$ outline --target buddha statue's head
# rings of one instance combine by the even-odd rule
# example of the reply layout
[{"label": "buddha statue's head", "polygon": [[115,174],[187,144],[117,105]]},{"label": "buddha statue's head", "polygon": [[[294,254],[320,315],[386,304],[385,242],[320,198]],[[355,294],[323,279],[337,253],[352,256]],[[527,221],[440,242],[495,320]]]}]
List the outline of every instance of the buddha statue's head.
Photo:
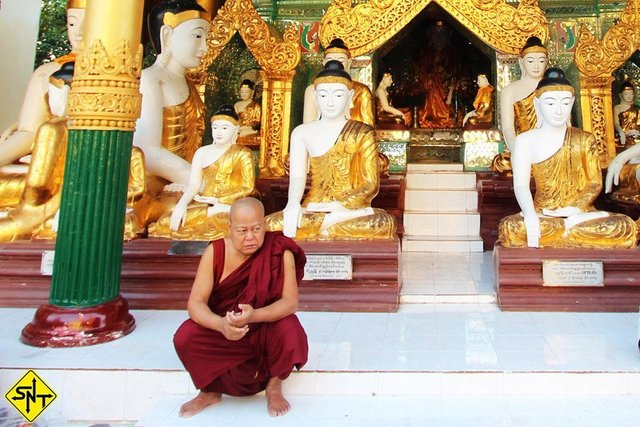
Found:
[{"label": "buddha statue's head", "polygon": [[326,65],[327,62],[333,60],[340,62],[343,66],[345,71],[349,72],[351,65],[352,60],[350,51],[342,39],[338,38],[334,38],[330,43],[325,49],[324,54],[324,64]]},{"label": "buddha statue's head", "polygon": [[626,81],[622,84],[619,95],[620,99],[620,101],[627,104],[631,104],[634,102],[635,94],[634,87],[630,82]]},{"label": "buddha statue's head", "polygon": [[253,98],[255,90],[255,86],[254,82],[248,79],[244,79],[241,83],[240,85],[239,92],[239,96],[241,100],[245,101]]},{"label": "buddha statue's head", "polygon": [[200,65],[202,58],[207,50],[206,38],[210,27],[210,14],[194,0],[165,0],[154,6],[149,12],[147,19],[150,39],[154,50],[158,53],[161,65],[167,65],[172,62],[184,68],[194,68]]},{"label": "buddha statue's head", "polygon": [[519,63],[522,75],[522,77],[527,77],[535,79],[538,79],[542,77],[548,63],[548,53],[541,40],[535,36],[530,36],[527,40],[519,55]]},{"label": "buddha statue's head", "polygon": [[66,19],[67,33],[72,52],[76,52],[82,36],[86,5],[86,0],[68,0],[66,8]]},{"label": "buddha statue's head", "polygon": [[477,83],[480,88],[489,86],[489,84],[488,77],[484,74],[479,74],[477,78]]},{"label": "buddha statue's head", "polygon": [[353,92],[353,83],[351,77],[339,61],[332,60],[326,63],[323,70],[319,72],[317,76],[314,80],[315,91],[320,114],[320,118],[333,119],[341,117],[349,118],[349,114]]},{"label": "buddha statue's head", "polygon": [[453,30],[442,20],[438,20],[430,24],[426,30],[427,44],[431,47],[437,50],[441,50],[449,46]]},{"label": "buddha statue's head", "polygon": [[555,128],[565,127],[570,124],[572,108],[575,100],[575,90],[561,69],[557,68],[551,68],[546,70],[535,91],[534,103],[537,119],[536,128],[548,127]]},{"label": "buddha statue's head", "polygon": [[73,77],[75,62],[71,61],[62,65],[60,69],[50,75],[49,79],[48,100],[49,108],[52,114],[57,117],[64,117],[66,113],[68,95]]},{"label": "buddha statue's head", "polygon": [[211,127],[213,142],[214,145],[218,146],[222,146],[234,144],[236,142],[240,128],[240,123],[239,118],[233,106],[228,104],[222,104],[219,108],[211,117]]},{"label": "buddha statue's head", "polygon": [[391,73],[387,72],[384,72],[380,81],[380,86],[387,88],[391,86],[393,82],[393,78]]}]

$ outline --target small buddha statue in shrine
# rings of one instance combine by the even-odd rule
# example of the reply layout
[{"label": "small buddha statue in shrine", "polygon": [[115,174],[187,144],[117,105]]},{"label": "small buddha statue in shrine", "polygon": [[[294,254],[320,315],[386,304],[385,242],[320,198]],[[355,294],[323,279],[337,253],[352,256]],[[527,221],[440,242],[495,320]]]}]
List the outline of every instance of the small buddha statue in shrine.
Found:
[{"label": "small buddha statue in shrine", "polygon": [[493,126],[494,114],[494,100],[493,96],[494,92],[494,88],[489,83],[487,76],[484,74],[480,74],[477,79],[478,91],[473,103],[474,109],[465,115],[463,119],[463,127],[466,129],[488,129]]},{"label": "small buddha statue in shrine", "polygon": [[[560,69],[552,68],[546,70],[534,93],[534,106],[538,122],[535,128],[518,135],[513,146],[512,157],[514,192],[523,212],[503,218],[499,226],[499,239],[505,247],[616,248],[635,248],[637,241],[637,224],[626,215],[597,211],[592,204],[602,191],[602,178],[597,144],[592,134],[570,126],[571,110],[575,100],[575,91]],[[530,185],[531,176],[535,180],[536,188],[535,197],[531,194]]]},{"label": "small buddha statue in shrine", "polygon": [[[318,240],[342,240],[391,239],[395,237],[396,227],[395,218],[385,211],[371,207],[371,202],[379,190],[378,149],[373,129],[367,124],[346,118],[354,91],[352,79],[339,61],[329,61],[314,81],[317,104],[321,113],[319,119],[296,127],[291,137],[288,201],[285,210],[269,215],[266,220],[269,230],[281,230],[289,237]],[[309,169],[311,176],[311,188],[303,199]]]},{"label": "small buddha statue in shrine", "polygon": [[86,0],[67,0],[66,9],[66,18],[67,34],[71,47],[70,53],[38,67],[33,73],[26,90],[18,121],[8,129],[4,131],[0,137],[0,166],[10,164],[31,153],[36,133],[41,125],[55,116],[50,110],[46,99],[49,86],[49,77],[61,68],[64,63],[75,61],[75,56],[82,37],[86,4]]},{"label": "small buddha statue in shrine", "polygon": [[391,103],[388,92],[388,88],[392,85],[393,81],[391,73],[385,72],[375,91],[376,103],[376,113],[377,127],[381,128],[386,126],[395,125],[391,127],[397,128],[398,126],[403,129],[411,125],[412,121],[412,114],[411,110],[407,108],[401,109],[395,108]]},{"label": "small buddha statue in shrine", "polygon": [[619,139],[620,145],[627,146],[635,145],[640,139],[640,108],[634,104],[635,92],[633,85],[629,82],[624,82],[619,93],[620,102],[614,106],[613,112],[614,118],[614,125]]},{"label": "small buddha statue in shrine", "polygon": [[171,213],[167,213],[156,223],[149,226],[149,235],[155,237],[169,237],[175,240],[213,240],[223,237],[228,230],[228,216],[230,208],[235,200],[257,194],[255,190],[255,167],[252,153],[249,148],[236,144],[241,126],[239,118],[232,105],[222,105],[211,119],[212,144],[199,148],[193,157],[189,182],[182,196]]},{"label": "small buddha statue in shrine", "polygon": [[240,129],[239,136],[237,140],[237,144],[245,145],[257,148],[260,146],[260,136],[259,132],[261,121],[261,106],[254,100],[255,92],[255,85],[253,81],[246,79],[242,81],[239,90],[239,94],[240,100],[234,104],[234,108],[240,120]]},{"label": "small buddha statue in shrine", "polygon": [[[371,126],[375,125],[374,103],[373,96],[368,86],[356,81],[352,81],[354,93],[352,101],[352,106],[348,111],[350,119],[362,122]],[[348,48],[342,39],[336,38],[331,41],[324,51],[324,64],[331,60],[339,61],[343,66],[346,72],[350,71],[352,60],[351,54]],[[304,100],[303,123],[307,123],[318,119],[320,112],[317,104],[315,92],[315,86],[312,84],[305,89]]]}]

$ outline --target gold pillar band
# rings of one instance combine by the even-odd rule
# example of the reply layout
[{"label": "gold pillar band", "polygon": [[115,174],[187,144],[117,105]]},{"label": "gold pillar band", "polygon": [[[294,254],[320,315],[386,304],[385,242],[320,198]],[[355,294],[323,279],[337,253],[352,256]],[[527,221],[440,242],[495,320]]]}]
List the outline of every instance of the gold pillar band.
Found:
[{"label": "gold pillar band", "polygon": [[163,24],[168,25],[173,28],[177,27],[179,25],[185,21],[192,19],[203,19],[210,22],[210,16],[207,12],[195,10],[188,10],[176,14],[169,12],[165,13],[163,17]]},{"label": "gold pillar band", "polygon": [[87,0],[67,0],[67,10],[72,9],[86,9],[86,4]]},{"label": "gold pillar band", "polygon": [[314,79],[314,86],[316,89],[319,84],[326,83],[339,83],[343,84],[347,86],[350,91],[353,87],[353,82],[350,80],[344,77],[330,75],[328,76],[324,76],[318,77]]},{"label": "gold pillar band", "polygon": [[552,85],[544,86],[540,88],[536,89],[535,94],[536,92],[536,97],[540,97],[543,93],[551,91],[566,91],[571,92],[571,94],[575,96],[575,90],[572,86],[563,84],[554,84]]},{"label": "gold pillar band", "polygon": [[548,56],[548,52],[546,48],[542,46],[533,45],[525,48],[520,51],[520,57],[522,58],[526,55],[530,53],[543,53]]}]

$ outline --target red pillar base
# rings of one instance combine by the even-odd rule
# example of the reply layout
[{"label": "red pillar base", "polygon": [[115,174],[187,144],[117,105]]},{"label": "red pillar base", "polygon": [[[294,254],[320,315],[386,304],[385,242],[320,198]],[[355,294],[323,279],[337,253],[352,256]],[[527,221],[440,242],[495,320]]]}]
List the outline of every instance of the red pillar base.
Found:
[{"label": "red pillar base", "polygon": [[127,301],[120,296],[115,299],[106,303],[91,307],[61,307],[48,304],[42,305],[38,308],[32,321],[22,329],[21,341],[26,344],[39,347],[77,347],[98,344],[118,339],[132,332],[135,327],[135,320],[129,312]]}]

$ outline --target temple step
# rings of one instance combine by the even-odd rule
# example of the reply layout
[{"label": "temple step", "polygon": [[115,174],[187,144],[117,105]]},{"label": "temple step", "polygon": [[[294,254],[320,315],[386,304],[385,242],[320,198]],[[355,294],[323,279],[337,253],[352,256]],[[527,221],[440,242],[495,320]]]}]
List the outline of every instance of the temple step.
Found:
[{"label": "temple step", "polygon": [[477,210],[478,202],[475,173],[464,172],[462,164],[430,163],[432,164],[409,164],[407,170],[407,188],[405,196],[403,251],[446,252],[482,252],[482,241],[479,236],[480,224],[480,216]]}]

